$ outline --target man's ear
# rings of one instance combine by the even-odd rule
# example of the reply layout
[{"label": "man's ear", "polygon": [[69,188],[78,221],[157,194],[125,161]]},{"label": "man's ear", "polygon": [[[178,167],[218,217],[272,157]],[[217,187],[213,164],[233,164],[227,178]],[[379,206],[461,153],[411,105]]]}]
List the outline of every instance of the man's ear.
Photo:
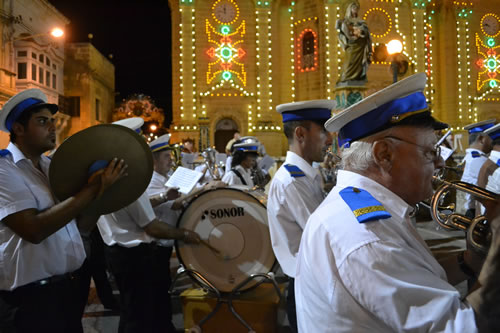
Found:
[{"label": "man's ear", "polygon": [[16,136],[17,137],[22,136],[24,134],[25,130],[24,126],[18,122],[14,122],[12,125],[12,131]]},{"label": "man's ear", "polygon": [[306,128],[302,126],[297,126],[294,131],[294,140],[295,140],[300,143],[302,143],[306,134]]},{"label": "man's ear", "polygon": [[375,164],[381,168],[387,171],[391,171],[393,161],[395,157],[395,155],[391,144],[384,140],[380,140],[374,142],[372,146],[372,153]]}]

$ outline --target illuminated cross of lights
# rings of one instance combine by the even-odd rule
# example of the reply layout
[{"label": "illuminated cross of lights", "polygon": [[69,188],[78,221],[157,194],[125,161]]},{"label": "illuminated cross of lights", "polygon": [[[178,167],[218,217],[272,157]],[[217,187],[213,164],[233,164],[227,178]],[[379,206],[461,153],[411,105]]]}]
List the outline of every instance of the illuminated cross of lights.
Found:
[{"label": "illuminated cross of lights", "polygon": [[480,57],[475,63],[478,67],[477,90],[481,90],[487,83],[490,88],[498,88],[500,85],[500,54],[497,52],[500,45],[496,45],[495,39],[491,37],[484,42],[476,32],[476,42],[477,52]]},{"label": "illuminated cross of lights", "polygon": [[222,25],[218,30],[206,19],[206,31],[209,43],[214,44],[205,52],[213,61],[208,63],[207,78],[207,84],[212,83],[217,78],[223,81],[230,81],[235,75],[242,83],[246,87],[246,71],[242,59],[246,55],[246,51],[241,47],[237,46],[243,42],[245,31],[245,21],[243,20],[239,27],[233,31],[229,25]]}]

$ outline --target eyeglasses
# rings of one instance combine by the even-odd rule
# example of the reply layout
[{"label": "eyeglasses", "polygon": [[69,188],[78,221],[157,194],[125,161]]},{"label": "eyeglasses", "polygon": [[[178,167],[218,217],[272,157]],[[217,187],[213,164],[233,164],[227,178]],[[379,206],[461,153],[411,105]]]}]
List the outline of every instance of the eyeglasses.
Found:
[{"label": "eyeglasses", "polygon": [[434,162],[438,160],[441,156],[441,148],[442,147],[438,146],[433,149],[430,149],[421,145],[408,141],[405,140],[401,138],[392,136],[387,136],[383,138],[390,138],[403,142],[414,145],[418,147],[423,150],[425,157]]}]

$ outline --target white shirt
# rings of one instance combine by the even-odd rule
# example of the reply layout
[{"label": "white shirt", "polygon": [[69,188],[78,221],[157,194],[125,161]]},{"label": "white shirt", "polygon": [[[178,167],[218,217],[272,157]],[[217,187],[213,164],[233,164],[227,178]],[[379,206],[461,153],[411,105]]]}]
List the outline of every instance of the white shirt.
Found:
[{"label": "white shirt", "polygon": [[[466,154],[464,158],[465,166],[461,181],[469,183],[475,185],[477,185],[479,173],[482,166],[488,159],[487,155],[481,151],[476,149],[468,148],[466,150]],[[469,194],[465,194],[465,209],[471,209],[475,208],[475,199]],[[472,152],[476,152],[480,154],[480,156],[475,158],[472,156]]]},{"label": "white shirt", "polygon": [[[267,206],[267,210],[271,239],[274,253],[285,274],[291,277],[295,277],[296,259],[303,230],[310,215],[320,204],[324,200],[324,195],[322,189],[320,176],[317,169],[314,168],[298,155],[292,152],[288,151],[284,164],[278,170],[274,176],[269,189]],[[304,172],[305,176],[301,177],[292,177],[290,173],[284,166],[289,164],[294,165]]]},{"label": "white shirt", "polygon": [[[12,290],[18,287],[41,279],[74,271],[81,267],[85,258],[83,243],[76,225],[76,220],[72,221],[44,240],[39,244],[34,244],[24,240],[2,222],[0,222],[0,290]],[[43,172],[37,169],[14,144],[10,143],[7,148],[12,153],[4,157],[0,157],[0,221],[12,214],[28,209],[35,209],[42,211],[54,206],[57,202],[50,189],[48,174],[50,159],[45,156],[41,156],[40,165]]]},{"label": "white shirt", "polygon": [[110,214],[101,216],[97,223],[99,230],[104,242],[109,246],[118,245],[125,247],[134,247],[144,243],[150,243],[154,239],[146,233],[143,228],[153,221],[156,217],[150,202],[147,192],[144,192],[138,199],[128,206]]},{"label": "white shirt", "polygon": [[[298,257],[295,291],[299,332],[305,333],[336,332],[463,332],[473,333],[477,331],[472,307],[461,301],[459,292],[447,282],[446,274],[412,224],[409,215],[411,207],[389,190],[369,178],[347,171],[339,171],[337,184],[323,202],[308,220],[302,239]],[[367,191],[386,208],[392,217],[360,223],[344,200],[339,196],[339,191],[350,185]]]},{"label": "white shirt", "polygon": [[495,164],[500,163],[500,151],[494,150],[493,149],[490,153],[489,158],[492,162],[493,161]]},{"label": "white shirt", "polygon": [[[224,176],[221,181],[229,185],[245,185],[238,176],[234,172],[230,170],[224,174]],[[250,188],[254,187],[254,185],[253,181],[251,177],[251,172],[247,170],[240,165],[238,165],[233,169],[236,169],[241,175],[245,181],[247,186]]]},{"label": "white shirt", "polygon": [[488,177],[488,182],[486,188],[486,189],[495,193],[500,194],[500,168],[497,168],[494,172],[493,174]]},{"label": "white shirt", "polygon": [[[154,207],[153,208],[155,214],[159,220],[166,223],[171,226],[175,228],[178,218],[180,214],[180,210],[176,211],[171,208],[175,200],[171,200],[163,203]],[[167,191],[168,187],[166,186],[167,178],[155,171],[153,171],[153,175],[150,183],[146,191],[149,197],[157,195],[160,193]],[[174,239],[160,239],[156,242],[163,246],[170,247],[174,245]]]},{"label": "white shirt", "polygon": [[232,155],[228,155],[226,159],[225,166],[225,174],[226,174],[231,170],[231,166],[233,157]]}]

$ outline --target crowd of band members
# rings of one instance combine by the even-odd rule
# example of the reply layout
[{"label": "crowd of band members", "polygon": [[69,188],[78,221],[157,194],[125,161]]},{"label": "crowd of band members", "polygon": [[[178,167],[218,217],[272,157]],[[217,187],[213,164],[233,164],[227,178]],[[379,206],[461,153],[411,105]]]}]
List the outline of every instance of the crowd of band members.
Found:
[{"label": "crowd of band members", "polygon": [[[497,331],[498,313],[500,261],[498,203],[484,202],[482,210],[491,221],[492,241],[488,255],[469,249],[437,262],[409,219],[414,206],[432,195],[432,175],[445,164],[435,146],[439,132],[447,126],[433,118],[422,94],[426,75],[417,74],[374,95],[336,116],[330,117],[336,102],[327,100],[281,104],[277,109],[283,116],[284,132],[289,145],[285,161],[276,172],[269,186],[267,207],[270,235],[274,253],[284,274],[289,277],[286,302],[288,319],[293,330],[303,332],[354,332],[372,330],[379,332],[454,332]],[[120,311],[119,332],[174,332],[169,291],[171,279],[169,262],[174,240],[196,245],[201,239],[195,232],[175,227],[179,214],[193,194],[187,197],[165,186],[173,166],[169,135],[164,135],[149,144],[153,155],[154,172],[147,191],[126,208],[103,216],[85,216],[85,208],[102,192],[126,175],[127,165],[119,156],[111,161],[99,177],[94,179],[72,197],[62,202],[54,201],[48,180],[49,159],[43,154],[55,147],[54,113],[58,110],[39,90],[20,92],[0,112],[0,129],[10,133],[11,141],[0,157],[0,254],[0,332],[82,332],[81,320],[95,266],[103,267],[101,252],[120,292],[120,305],[109,304]],[[264,147],[253,137],[240,137],[238,132],[226,148],[232,154],[220,183],[210,177],[206,165],[199,168],[204,175],[201,185],[194,192],[230,185],[263,186],[271,179],[265,170],[257,170],[262,184],[254,184],[258,156],[266,155]],[[500,165],[500,127],[492,121],[469,125],[470,147],[466,152],[463,180],[477,185],[481,168],[487,160]],[[333,167],[329,151],[333,140],[331,132],[337,132],[343,165]],[[478,280],[464,301],[453,285],[470,278]],[[500,167],[488,174],[487,189],[500,194]],[[141,120],[117,123],[135,130],[142,126]],[[467,197],[467,216],[479,214]],[[370,98],[379,102],[370,104]]]}]

